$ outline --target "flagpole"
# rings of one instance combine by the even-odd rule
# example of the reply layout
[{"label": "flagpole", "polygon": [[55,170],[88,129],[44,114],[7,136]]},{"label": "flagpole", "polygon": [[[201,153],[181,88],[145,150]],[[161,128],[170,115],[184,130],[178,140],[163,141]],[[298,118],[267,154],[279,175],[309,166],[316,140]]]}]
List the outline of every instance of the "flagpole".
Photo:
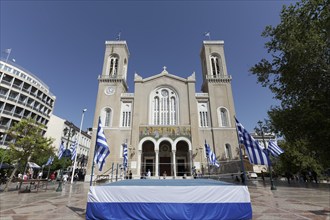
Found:
[{"label": "flagpole", "polygon": [[269,159],[269,164],[268,169],[270,174],[271,190],[276,190],[272,176],[271,164],[269,155],[269,151],[266,145],[265,139],[264,137],[264,133],[262,125],[262,121],[259,121],[257,122],[260,128],[260,130],[262,137],[263,143],[266,150],[266,153]]},{"label": "flagpole", "polygon": [[246,185],[246,179],[247,181],[245,170],[242,151],[240,140],[237,128],[236,121],[236,117],[234,116],[235,125],[237,137],[239,146],[239,150],[241,163],[241,167],[243,174],[244,179],[244,183],[242,184]]},{"label": "flagpole", "polygon": [[76,152],[74,161],[74,165],[71,177],[71,184],[73,183],[75,172],[76,167],[76,163],[78,152],[79,146],[81,139],[81,135],[82,137],[81,132],[84,118],[84,114],[87,110],[88,109],[83,109],[81,121],[79,133],[79,137],[78,142],[76,146]]},{"label": "flagpole", "polygon": [[95,137],[96,137],[95,141],[94,154],[92,160],[91,176],[90,181],[90,186],[92,186],[93,173],[95,164],[94,160],[96,153],[96,149],[97,137],[98,133],[97,135],[99,124],[100,118],[99,116],[98,124]]}]

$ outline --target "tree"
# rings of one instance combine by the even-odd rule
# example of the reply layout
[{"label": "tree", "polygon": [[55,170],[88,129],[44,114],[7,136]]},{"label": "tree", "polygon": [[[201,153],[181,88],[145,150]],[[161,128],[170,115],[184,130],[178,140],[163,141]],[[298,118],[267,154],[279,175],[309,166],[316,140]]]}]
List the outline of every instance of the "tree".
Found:
[{"label": "tree", "polygon": [[317,159],[324,168],[330,167],[330,113],[330,36],[330,25],[329,0],[303,0],[294,5],[284,6],[280,15],[282,21],[275,27],[271,26],[267,26],[261,35],[269,40],[265,45],[271,57],[269,60],[263,59],[249,70],[253,74],[257,76],[257,80],[262,86],[267,87],[273,92],[275,98],[281,101],[281,105],[273,107],[269,110],[268,114],[275,131],[284,136],[289,146],[293,146],[298,143],[304,143],[304,146],[309,150],[304,152],[313,158]]},{"label": "tree", "polygon": [[53,141],[49,138],[43,137],[43,130],[45,126],[36,122],[34,119],[22,119],[21,121],[13,125],[6,133],[11,137],[13,141],[9,144],[9,148],[8,153],[12,161],[16,162],[16,166],[12,173],[8,182],[5,188],[6,190],[8,187],[8,185],[11,181],[15,173],[19,167],[25,171],[28,162],[31,160],[37,161],[38,158],[48,157],[53,154],[53,149],[51,145]]}]

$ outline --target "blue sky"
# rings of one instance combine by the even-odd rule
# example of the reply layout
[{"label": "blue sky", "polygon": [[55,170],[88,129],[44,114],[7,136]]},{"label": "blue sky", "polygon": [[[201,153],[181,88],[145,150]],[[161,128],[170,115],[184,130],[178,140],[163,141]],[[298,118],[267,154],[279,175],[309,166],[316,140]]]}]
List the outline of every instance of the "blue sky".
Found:
[{"label": "blue sky", "polygon": [[[101,74],[106,40],[115,40],[118,32],[121,32],[121,40],[126,40],[131,54],[128,65],[128,76],[129,92],[134,92],[134,85],[133,80],[135,71],[144,78],[160,73],[163,66],[167,66],[167,71],[172,74],[186,78],[195,71],[197,77],[196,92],[200,92],[201,86],[201,65],[199,55],[203,40],[208,40],[202,34],[207,31],[211,31],[211,40],[225,40],[225,51],[228,73],[233,77],[232,84],[237,119],[250,131],[257,125],[257,121],[267,117],[267,110],[273,105],[278,104],[268,89],[256,83],[256,77],[249,73],[249,69],[263,57],[269,57],[264,47],[265,39],[260,36],[266,25],[277,25],[280,21],[279,15],[283,4],[290,4],[294,1],[133,1],[8,1],[0,0],[0,48],[2,52],[8,48],[13,48],[9,59],[15,59],[17,64],[28,70],[37,76],[50,87],[51,92],[56,95],[54,114],[72,122],[79,126],[80,122],[82,109],[87,107],[83,128],[92,127],[96,100],[98,82],[97,77]],[[7,54],[1,53],[2,58]]]}]

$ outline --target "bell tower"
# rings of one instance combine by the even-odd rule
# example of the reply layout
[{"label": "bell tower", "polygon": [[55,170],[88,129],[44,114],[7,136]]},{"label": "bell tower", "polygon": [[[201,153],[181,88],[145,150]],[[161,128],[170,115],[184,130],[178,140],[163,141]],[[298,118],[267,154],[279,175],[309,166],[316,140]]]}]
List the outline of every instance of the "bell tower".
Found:
[{"label": "bell tower", "polygon": [[[231,154],[234,158],[235,149],[238,146],[236,133],[234,115],[235,117],[235,110],[233,97],[231,83],[232,78],[227,71],[224,49],[224,41],[210,41],[203,41],[202,49],[200,54],[202,66],[202,73],[203,77],[202,92],[208,94],[208,105],[210,126],[213,128],[212,131],[213,146],[217,146],[216,154],[221,156],[221,152],[228,150],[227,155]],[[227,158],[231,159],[231,155]]]}]

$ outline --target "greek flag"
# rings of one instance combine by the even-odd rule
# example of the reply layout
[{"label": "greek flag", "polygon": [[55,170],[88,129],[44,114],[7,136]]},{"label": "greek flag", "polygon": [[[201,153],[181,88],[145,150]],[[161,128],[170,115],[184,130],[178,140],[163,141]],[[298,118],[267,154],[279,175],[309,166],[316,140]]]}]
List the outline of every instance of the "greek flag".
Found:
[{"label": "greek flag", "polygon": [[248,155],[250,163],[252,164],[265,165],[269,166],[270,165],[270,161],[268,155],[255,139],[252,137],[239,121],[235,118],[239,137],[239,142],[244,145]]},{"label": "greek flag", "polygon": [[54,157],[52,156],[51,155],[45,165],[46,166],[51,165],[53,162],[54,161]]},{"label": "greek flag", "polygon": [[212,165],[217,166],[215,167],[220,167],[220,165],[216,159],[216,155],[214,154],[210,148],[210,147],[205,141],[205,145],[206,155],[209,161],[209,164]]},{"label": "greek flag", "polygon": [[124,170],[126,170],[128,166],[128,152],[127,145],[125,142],[123,145],[123,164]]},{"label": "greek flag", "polygon": [[96,141],[94,161],[99,167],[99,171],[102,171],[102,168],[105,162],[105,158],[110,154],[110,150],[107,143],[102,126],[101,119],[99,118],[97,134],[96,139]]},{"label": "greek flag", "polygon": [[275,140],[269,140],[268,145],[268,149],[272,156],[277,157],[281,154],[284,153],[284,150],[279,147],[276,143]]},{"label": "greek flag", "polygon": [[62,159],[60,158],[62,157],[65,150],[65,148],[63,144],[63,141],[62,141],[59,148],[58,155],[58,159]]},{"label": "greek flag", "polygon": [[75,160],[76,155],[77,151],[77,140],[75,140],[71,145],[70,149],[71,151],[71,160]]}]

